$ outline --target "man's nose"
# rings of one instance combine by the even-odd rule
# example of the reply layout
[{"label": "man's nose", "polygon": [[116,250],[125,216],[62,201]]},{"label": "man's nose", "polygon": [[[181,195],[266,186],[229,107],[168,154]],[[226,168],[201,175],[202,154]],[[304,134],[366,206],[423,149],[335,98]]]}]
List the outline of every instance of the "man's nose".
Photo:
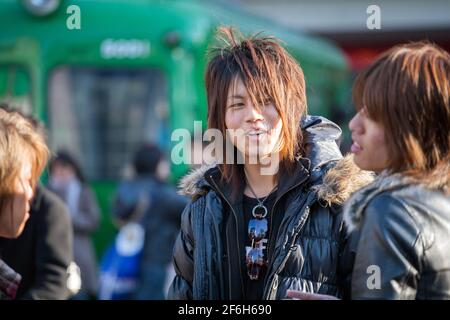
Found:
[{"label": "man's nose", "polygon": [[359,113],[357,113],[350,121],[348,125],[349,129],[353,132],[357,130],[359,121]]},{"label": "man's nose", "polygon": [[264,118],[261,112],[261,110],[255,107],[251,104],[248,107],[247,117],[247,121],[252,122],[254,122],[258,120],[263,120]]}]

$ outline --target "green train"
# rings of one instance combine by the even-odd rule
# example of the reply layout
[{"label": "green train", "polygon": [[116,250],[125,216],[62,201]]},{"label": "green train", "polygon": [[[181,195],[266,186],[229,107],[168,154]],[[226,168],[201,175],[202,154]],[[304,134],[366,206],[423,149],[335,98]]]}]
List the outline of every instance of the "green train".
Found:
[{"label": "green train", "polygon": [[[170,0],[85,0],[69,1],[63,0],[1,0],[0,5],[0,100],[8,100],[24,111],[34,113],[47,125],[51,150],[64,147],[79,156],[85,174],[95,190],[103,213],[101,226],[94,238],[99,257],[116,232],[109,215],[112,194],[131,155],[138,145],[146,141],[155,142],[170,154],[172,145],[171,132],[176,128],[193,129],[194,120],[206,121],[206,99],[203,76],[206,62],[205,53],[213,41],[216,28],[220,25],[234,25],[245,33],[263,32],[280,38],[294,57],[300,62],[306,77],[310,113],[323,115],[342,124],[347,120],[350,73],[345,57],[337,47],[325,40],[291,31],[265,19],[255,17],[219,1]],[[189,168],[183,165],[172,165],[172,182],[176,181]]]}]

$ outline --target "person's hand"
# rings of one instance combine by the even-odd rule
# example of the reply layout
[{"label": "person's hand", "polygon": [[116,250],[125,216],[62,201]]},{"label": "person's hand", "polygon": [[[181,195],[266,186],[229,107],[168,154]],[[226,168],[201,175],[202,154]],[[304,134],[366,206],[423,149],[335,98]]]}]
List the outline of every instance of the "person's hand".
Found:
[{"label": "person's hand", "polygon": [[321,294],[312,293],[308,293],[300,291],[294,290],[287,290],[287,297],[289,297],[296,300],[340,300],[334,296]]}]

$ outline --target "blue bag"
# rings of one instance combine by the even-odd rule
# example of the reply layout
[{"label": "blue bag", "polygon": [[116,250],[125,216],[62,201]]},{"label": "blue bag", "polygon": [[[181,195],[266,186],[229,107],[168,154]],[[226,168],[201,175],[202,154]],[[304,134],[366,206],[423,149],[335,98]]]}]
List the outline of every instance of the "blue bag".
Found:
[{"label": "blue bag", "polygon": [[131,222],[121,228],[113,243],[106,252],[100,263],[100,271],[99,300],[125,300],[132,299],[133,294],[137,286],[139,278],[139,268],[144,244],[145,232],[143,227],[139,223]]}]

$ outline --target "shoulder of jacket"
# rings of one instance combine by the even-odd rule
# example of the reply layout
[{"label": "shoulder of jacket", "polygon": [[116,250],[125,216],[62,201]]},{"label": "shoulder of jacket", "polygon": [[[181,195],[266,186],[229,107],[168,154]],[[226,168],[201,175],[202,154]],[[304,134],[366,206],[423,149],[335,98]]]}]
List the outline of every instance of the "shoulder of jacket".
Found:
[{"label": "shoulder of jacket", "polygon": [[192,170],[181,179],[178,185],[179,190],[178,193],[182,195],[190,197],[193,199],[199,198],[199,197],[207,194],[209,190],[206,186],[206,184],[204,176],[207,171],[212,168],[216,167],[216,164],[209,165],[204,165],[196,169]]}]

